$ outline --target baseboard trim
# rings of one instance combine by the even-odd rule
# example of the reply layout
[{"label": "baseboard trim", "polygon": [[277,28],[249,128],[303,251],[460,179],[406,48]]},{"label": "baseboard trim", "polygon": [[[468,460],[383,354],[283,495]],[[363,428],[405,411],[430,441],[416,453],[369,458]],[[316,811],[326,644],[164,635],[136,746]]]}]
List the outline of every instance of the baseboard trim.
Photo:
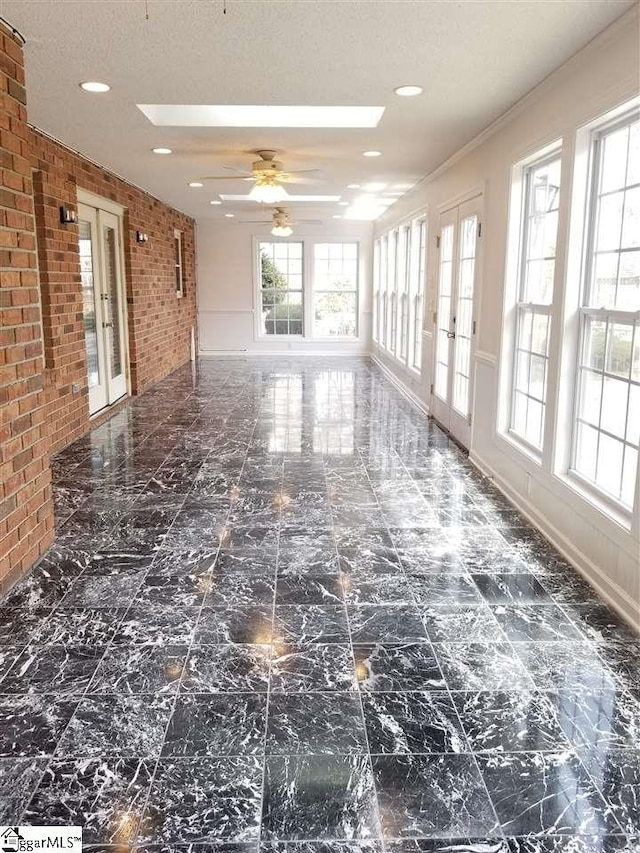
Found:
[{"label": "baseboard trim", "polygon": [[419,408],[425,415],[429,416],[429,409],[424,402],[376,355],[373,351],[370,355],[371,359],[391,383],[411,402]]},{"label": "baseboard trim", "polygon": [[612,582],[610,578],[551,523],[537,511],[535,507],[521,495],[487,463],[474,455],[470,455],[469,459],[475,467],[491,480],[495,485],[523,515],[529,522],[543,534],[560,553],[593,588],[601,598],[608,604],[640,634],[640,603],[633,600],[624,589]]}]

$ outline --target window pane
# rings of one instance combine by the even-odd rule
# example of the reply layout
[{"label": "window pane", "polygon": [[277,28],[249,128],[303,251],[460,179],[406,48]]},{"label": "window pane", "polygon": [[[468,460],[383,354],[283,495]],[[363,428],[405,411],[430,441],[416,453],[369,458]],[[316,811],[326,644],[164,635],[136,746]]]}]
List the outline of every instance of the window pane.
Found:
[{"label": "window pane", "polygon": [[[357,331],[357,298],[358,278],[357,243],[323,243],[314,245],[314,334],[321,337],[340,336],[355,336]],[[383,274],[379,268],[378,275]]]},{"label": "window pane", "polygon": [[270,335],[303,335],[302,256],[302,242],[286,242],[268,243],[259,243],[259,250],[261,270],[260,289],[262,321],[262,333]]}]

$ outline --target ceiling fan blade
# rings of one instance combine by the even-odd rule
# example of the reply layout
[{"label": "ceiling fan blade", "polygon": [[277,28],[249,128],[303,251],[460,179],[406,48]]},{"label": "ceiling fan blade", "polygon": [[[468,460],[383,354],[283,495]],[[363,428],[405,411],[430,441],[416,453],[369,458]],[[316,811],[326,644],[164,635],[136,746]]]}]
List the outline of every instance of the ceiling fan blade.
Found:
[{"label": "ceiling fan blade", "polygon": [[229,176],[205,176],[197,178],[197,180],[202,181],[231,181],[236,180],[253,181],[257,180],[252,176],[247,177],[243,177],[240,175],[231,175]]},{"label": "ceiling fan blade", "polygon": [[310,178],[300,177],[293,175],[288,174],[279,179],[282,183],[291,184],[316,184],[324,182],[324,179],[318,178]]},{"label": "ceiling fan blade", "polygon": [[252,171],[245,169],[241,169],[234,167],[223,165],[222,168],[226,170],[235,172],[247,176],[252,176]]},{"label": "ceiling fan blade", "polygon": [[315,219],[297,219],[291,224],[300,225],[322,225],[324,221]]}]

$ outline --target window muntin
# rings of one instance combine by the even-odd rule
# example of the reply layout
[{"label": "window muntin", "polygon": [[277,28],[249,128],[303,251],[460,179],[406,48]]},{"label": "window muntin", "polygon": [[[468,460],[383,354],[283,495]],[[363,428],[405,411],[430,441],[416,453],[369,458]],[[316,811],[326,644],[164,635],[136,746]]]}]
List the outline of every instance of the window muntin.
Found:
[{"label": "window muntin", "polygon": [[640,440],[640,116],[635,113],[596,133],[593,145],[591,195],[586,250],[583,302],[580,312],[580,342],[572,462],[572,470],[597,490],[630,510],[634,500]]},{"label": "window muntin", "polygon": [[314,335],[318,337],[354,337],[357,332],[358,270],[358,243],[315,243],[314,249],[313,289],[314,293]]},{"label": "window muntin", "polygon": [[174,256],[175,278],[175,288],[177,298],[184,296],[184,280],[183,257],[183,236],[182,232],[178,230],[174,230]]},{"label": "window muntin", "polygon": [[557,239],[561,163],[559,151],[533,163],[525,169],[521,240],[517,300],[515,311],[516,320],[510,419],[510,431],[539,451],[542,447],[547,397],[547,386],[553,290]]},{"label": "window muntin", "polygon": [[261,335],[284,335],[303,336],[303,243],[294,241],[259,242],[260,283]]}]

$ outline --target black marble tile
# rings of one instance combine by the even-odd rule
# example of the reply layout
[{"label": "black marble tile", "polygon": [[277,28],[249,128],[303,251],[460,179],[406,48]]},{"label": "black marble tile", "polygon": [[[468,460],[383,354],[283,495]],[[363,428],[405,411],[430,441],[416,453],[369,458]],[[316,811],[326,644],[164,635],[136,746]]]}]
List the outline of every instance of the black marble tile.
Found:
[{"label": "black marble tile", "polygon": [[208,542],[190,543],[184,542],[182,534],[178,534],[180,543],[166,541],[161,549],[156,552],[149,574],[157,577],[168,576],[201,576],[214,568],[218,552],[218,543]]},{"label": "black marble tile", "polygon": [[[0,758],[0,815],[3,825],[21,825],[23,812],[32,796],[49,762],[49,758],[18,758],[13,756],[5,758]],[[37,821],[40,825],[40,817]]]},{"label": "black marble tile", "polygon": [[414,691],[443,688],[445,684],[433,650],[428,643],[407,643],[402,645],[386,646],[379,644],[354,646],[354,650],[358,682],[362,690],[377,692],[386,691]]},{"label": "black marble tile", "polygon": [[612,670],[598,657],[595,645],[588,643],[556,642],[543,643],[517,643],[514,647],[518,656],[523,663],[538,688],[543,689],[566,689],[578,691],[590,691],[604,689],[615,689],[616,683]]},{"label": "black marble tile", "polygon": [[48,693],[80,695],[85,691],[105,652],[105,646],[70,644],[65,646],[49,645],[27,647],[15,661],[7,674],[0,683],[0,693],[5,694]]},{"label": "black marble tile", "polygon": [[364,754],[368,752],[359,695],[352,693],[300,693],[278,694],[272,692],[270,697],[266,746],[267,754],[278,755],[303,754]]},{"label": "black marble tile", "polygon": [[54,759],[46,770],[22,819],[28,824],[83,826],[83,843],[124,842],[133,839],[152,780],[153,763],[135,758],[115,758],[109,759],[103,758],[70,760]]},{"label": "black marble tile", "polygon": [[329,605],[325,606],[313,605],[282,605],[275,608],[274,630],[273,635],[277,644],[335,643],[342,644],[349,644],[349,629],[346,612],[344,605]]},{"label": "black marble tile", "polygon": [[181,687],[181,692],[194,693],[213,693],[268,692],[271,649],[270,645],[240,645],[194,646],[190,650]]},{"label": "black marble tile", "polygon": [[213,695],[208,694],[182,695],[178,698],[162,750],[162,755],[166,757],[241,755],[262,754],[264,749],[267,701],[265,693],[226,693]]},{"label": "black marble tile", "polygon": [[575,835],[549,835],[545,836],[513,838],[507,840],[509,853],[640,853],[640,838],[627,837],[620,835],[579,836]]},{"label": "black marble tile", "polygon": [[134,600],[134,604],[142,606],[169,605],[189,607],[197,607],[203,603],[205,597],[212,587],[212,580],[209,572],[198,575],[147,575],[142,584]]},{"label": "black marble tile", "polygon": [[58,744],[56,751],[56,757],[75,758],[79,756],[90,758],[113,755],[121,756],[150,757],[159,755],[173,703],[172,697],[159,696],[87,695],[80,701],[70,722]]},{"label": "black marble tile", "polygon": [[479,590],[469,574],[455,574],[450,572],[441,574],[435,573],[420,575],[408,575],[411,592],[418,604],[429,606],[457,606],[480,605],[483,600]]},{"label": "black marble tile", "polygon": [[510,644],[500,643],[439,643],[434,645],[434,651],[448,687],[451,691],[504,690],[516,690],[532,688],[534,685],[530,675]]},{"label": "black marble tile", "polygon": [[132,605],[117,625],[112,641],[113,645],[122,646],[154,645],[161,646],[189,646],[193,638],[200,611],[199,607],[179,606],[169,604]]},{"label": "black marble tile", "polygon": [[350,605],[361,604],[377,604],[381,605],[396,604],[414,604],[409,581],[402,574],[394,575],[371,575],[358,572],[342,576],[346,602]]},{"label": "black marble tile", "polygon": [[112,646],[96,671],[90,686],[91,693],[145,694],[166,693],[175,693],[181,678],[187,654],[187,646],[162,646],[150,643],[145,645],[132,645]]},{"label": "black marble tile", "polygon": [[195,634],[195,645],[238,644],[267,644],[271,642],[273,634],[272,625],[272,607],[265,605],[251,605],[232,605],[225,607],[210,607],[206,606],[202,609]]},{"label": "black marble tile", "polygon": [[475,583],[484,599],[491,604],[545,604],[553,602],[551,597],[536,576],[532,574],[522,573],[524,574],[477,574],[472,576]]},{"label": "black marble tile", "polygon": [[342,691],[355,690],[357,686],[351,649],[348,645],[316,643],[278,644],[274,645],[274,652],[271,671],[271,693],[293,693],[311,691]]},{"label": "black marble tile", "polygon": [[402,755],[374,756],[372,759],[384,838],[406,838],[430,836],[446,837],[467,834],[473,836],[490,834],[497,829],[495,815],[473,756],[465,754],[441,754],[437,755]]},{"label": "black marble tile", "polygon": [[[602,764],[596,768],[592,763],[589,768],[591,776],[620,827],[624,833],[631,835],[640,835],[640,750],[610,749]],[[616,830],[612,827],[612,833]]]},{"label": "black marble tile", "polygon": [[171,845],[180,843],[222,841],[248,842],[257,841],[259,836],[262,777],[262,763],[256,756],[239,757],[197,758],[162,758],[158,765],[149,797],[139,828],[137,841],[140,845],[153,842]]},{"label": "black marble tile", "polygon": [[262,839],[295,840],[365,839],[380,836],[374,785],[368,758],[364,756],[305,755],[301,756],[272,756],[267,758],[262,823]]},{"label": "black marble tile", "polygon": [[403,567],[395,548],[383,545],[372,545],[363,547],[345,548],[340,548],[339,554],[340,558],[340,570],[346,574],[391,575],[403,574]]},{"label": "black marble tile", "polygon": [[433,642],[499,642],[505,640],[505,635],[488,606],[481,604],[467,606],[461,605],[443,605],[420,608],[429,639]]},{"label": "black marble tile", "polygon": [[270,842],[263,842],[260,846],[260,853],[383,853],[382,842],[378,840],[341,841],[331,840],[332,841]]},{"label": "black marble tile", "polygon": [[559,723],[569,743],[580,752],[583,761],[588,767],[601,764],[604,756],[612,749],[640,750],[640,700],[631,693],[621,690],[561,691],[547,693],[549,701],[553,703]]},{"label": "black marble tile", "polygon": [[372,693],[363,695],[362,700],[370,752],[374,754],[415,753],[458,753],[468,751],[465,735],[450,697],[446,692],[408,692],[404,693]]},{"label": "black marble tile", "polygon": [[59,739],[73,714],[77,701],[72,699],[59,699],[54,696],[15,695],[17,696],[0,696],[0,757],[19,756],[39,756],[52,755]]},{"label": "black marble tile", "polygon": [[508,639],[515,643],[531,641],[537,642],[580,641],[583,637],[569,619],[562,609],[556,605],[549,604],[545,606],[536,607],[524,605],[496,605],[492,607],[493,613]]},{"label": "black marble tile", "polygon": [[477,759],[503,831],[507,835],[540,835],[551,834],[598,835],[608,831],[618,832],[618,826],[611,812],[596,789],[592,780],[575,755],[568,751],[478,755]]},{"label": "black marble tile", "polygon": [[300,605],[341,605],[343,598],[343,587],[339,575],[319,575],[303,574],[299,575],[287,574],[278,577],[275,600],[277,605],[295,604]]},{"label": "black marble tile", "polygon": [[427,634],[418,609],[416,605],[371,605],[363,604],[350,606],[348,611],[351,636],[353,644],[397,644],[401,643],[426,641]]},{"label": "black marble tile", "polygon": [[119,608],[109,609],[105,607],[91,608],[67,608],[61,605],[44,620],[39,630],[34,633],[32,640],[33,645],[43,644],[63,646],[80,644],[105,648],[113,637],[116,630],[123,617],[125,609]]},{"label": "black marble tile", "polygon": [[480,691],[471,693],[456,693],[452,694],[460,719],[472,750],[476,752],[495,751],[506,752],[557,751],[570,748],[568,742],[558,721],[553,699],[543,693],[520,691],[505,692]]}]

